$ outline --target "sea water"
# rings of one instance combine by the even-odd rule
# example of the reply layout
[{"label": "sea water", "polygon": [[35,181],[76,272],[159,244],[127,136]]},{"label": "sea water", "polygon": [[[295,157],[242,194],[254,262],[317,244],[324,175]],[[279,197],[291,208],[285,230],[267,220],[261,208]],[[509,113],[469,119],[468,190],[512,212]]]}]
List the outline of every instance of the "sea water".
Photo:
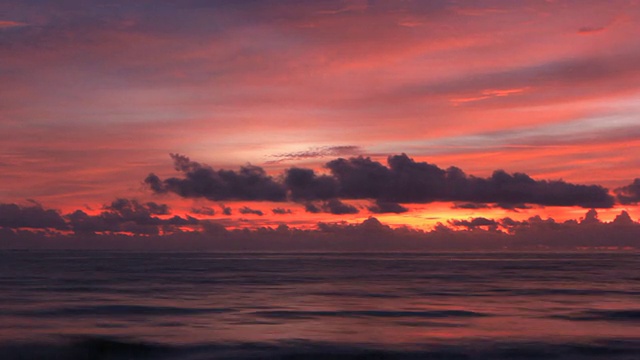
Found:
[{"label": "sea water", "polygon": [[640,254],[634,252],[500,253],[207,253],[48,251],[0,251],[0,359],[422,359],[640,359]]}]

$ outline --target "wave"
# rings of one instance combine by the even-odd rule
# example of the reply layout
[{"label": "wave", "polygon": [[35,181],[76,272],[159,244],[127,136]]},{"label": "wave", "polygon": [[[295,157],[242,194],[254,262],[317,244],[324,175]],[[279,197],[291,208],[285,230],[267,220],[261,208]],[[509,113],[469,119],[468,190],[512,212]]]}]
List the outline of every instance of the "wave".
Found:
[{"label": "wave", "polygon": [[4,315],[16,315],[30,317],[56,317],[79,316],[109,316],[136,315],[159,316],[186,315],[196,315],[210,313],[220,313],[234,311],[233,309],[227,308],[191,308],[164,306],[125,305],[124,305],[98,305],[94,306],[86,306],[66,307],[50,309],[36,309],[25,311],[25,310],[13,312],[4,311],[0,313]]},{"label": "wave", "polygon": [[626,340],[600,339],[589,341],[560,343],[540,342],[502,342],[472,341],[454,344],[444,344],[425,346],[413,346],[407,349],[384,349],[374,344],[356,344],[324,343],[293,340],[269,343],[215,343],[191,345],[168,345],[131,340],[97,337],[77,337],[56,342],[43,342],[0,345],[0,358],[6,360],[39,359],[82,360],[121,360],[125,359],[176,360],[234,359],[241,360],[273,359],[284,360],[304,359],[319,360],[357,360],[374,359],[397,360],[438,359],[470,360],[546,359],[585,360],[603,359],[620,360],[636,359],[640,351],[640,338]]},{"label": "wave", "polygon": [[609,321],[632,322],[636,322],[640,321],[640,310],[633,310],[629,309],[621,310],[604,310],[600,309],[596,310],[594,309],[568,314],[550,316],[553,318],[565,320],[580,321]]},{"label": "wave", "polygon": [[255,315],[268,318],[289,319],[305,319],[319,317],[344,317],[346,318],[361,317],[396,318],[437,318],[460,317],[483,317],[488,315],[483,313],[461,310],[442,310],[420,311],[397,311],[375,310],[327,311],[302,311],[281,310],[277,311],[264,311],[254,312]]}]

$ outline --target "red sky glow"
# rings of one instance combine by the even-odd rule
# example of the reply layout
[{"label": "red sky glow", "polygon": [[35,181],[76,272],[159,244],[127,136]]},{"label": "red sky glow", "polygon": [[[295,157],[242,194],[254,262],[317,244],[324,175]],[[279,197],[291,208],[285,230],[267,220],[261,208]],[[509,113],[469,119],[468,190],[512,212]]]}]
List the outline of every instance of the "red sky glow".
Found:
[{"label": "red sky glow", "polygon": [[[640,214],[640,35],[640,2],[633,0],[589,1],[365,1],[102,1],[28,2],[11,0],[0,3],[0,204],[0,229],[13,236],[24,230],[46,236],[59,232],[81,234],[78,223],[95,225],[91,234],[148,234],[135,226],[154,226],[162,235],[178,229],[201,232],[213,223],[229,230],[289,227],[314,230],[319,223],[357,226],[373,216],[384,226],[432,231],[440,224],[453,229],[509,232],[510,222],[488,225],[453,223],[473,219],[524,221],[533,226],[535,216],[560,223],[584,220],[589,209],[597,209],[599,222],[607,226],[624,210],[636,225]],[[56,213],[66,225],[46,221],[37,226],[19,219],[30,214],[28,208]],[[252,166],[264,172],[259,186],[241,172]],[[115,216],[132,227],[108,228],[109,216]],[[142,212],[155,220],[128,219],[123,209],[139,216]],[[313,175],[296,177],[291,169],[308,169]],[[467,178],[457,179],[451,167],[460,168]],[[496,170],[503,170],[512,178],[499,180]],[[148,203],[168,206],[161,212]],[[117,207],[116,200],[135,201]],[[79,218],[77,211],[96,218]]]}]

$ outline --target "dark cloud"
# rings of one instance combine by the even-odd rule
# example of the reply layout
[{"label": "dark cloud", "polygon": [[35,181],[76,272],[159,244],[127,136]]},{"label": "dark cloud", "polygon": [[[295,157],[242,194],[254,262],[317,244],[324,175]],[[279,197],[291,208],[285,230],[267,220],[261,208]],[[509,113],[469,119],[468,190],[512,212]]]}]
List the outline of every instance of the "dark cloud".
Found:
[{"label": "dark cloud", "polygon": [[617,215],[613,222],[613,224],[618,225],[633,225],[634,223],[627,211],[623,211],[618,215]]},{"label": "dark cloud", "polygon": [[322,203],[322,209],[326,212],[337,215],[352,214],[360,213],[357,208],[349,204],[344,203],[337,199],[331,199]]},{"label": "dark cloud", "polygon": [[260,167],[249,165],[241,167],[239,171],[227,170],[215,170],[208,166],[191,161],[188,157],[176,154],[171,154],[175,169],[184,174],[184,178],[169,178],[162,180],[154,174],[150,174],[144,181],[154,193],[163,193],[172,192],[186,198],[206,198],[210,200],[253,200],[284,201],[286,197],[285,189],[282,185],[276,182]]},{"label": "dark cloud", "polygon": [[290,200],[302,202],[322,200],[333,205],[324,205],[331,210],[336,204],[334,199],[370,199],[386,203],[427,203],[435,201],[448,201],[485,204],[492,203],[507,209],[526,208],[527,204],[550,206],[579,206],[587,208],[607,208],[613,206],[614,200],[605,188],[595,185],[577,185],[558,180],[553,181],[535,180],[523,173],[510,174],[502,170],[496,170],[489,179],[467,175],[459,168],[451,167],[446,170],[425,162],[416,162],[405,154],[388,156],[386,166],[367,157],[338,158],[325,164],[331,175],[318,175],[312,169],[292,168],[286,170],[281,184],[267,175],[263,169],[253,166],[244,167],[238,172],[222,170],[216,171],[207,166],[194,162],[183,156],[172,155],[177,170],[186,174],[184,179],[172,178],[161,180],[151,173],[145,181],[155,193],[173,192],[184,197],[204,197],[211,200],[224,199],[285,201],[287,191]]},{"label": "dark cloud", "polygon": [[491,206],[487,204],[481,203],[457,203],[452,206],[453,209],[487,209],[491,208]]},{"label": "dark cloud", "polygon": [[314,204],[310,202],[306,203],[305,204],[305,211],[311,213],[319,213],[322,211],[319,207]]},{"label": "dark cloud", "polygon": [[615,189],[614,191],[619,202],[624,205],[633,204],[637,204],[640,200],[640,178],[636,178],[632,183],[626,186]]},{"label": "dark cloud", "polygon": [[91,215],[79,210],[65,216],[68,221],[71,228],[75,233],[83,234],[104,233],[129,233],[137,235],[158,235],[160,231],[160,227],[173,227],[199,224],[198,220],[188,216],[184,218],[177,216],[165,219],[153,215],[168,215],[169,207],[164,204],[151,203],[142,204],[135,200],[123,199],[116,199],[110,204],[103,207],[104,211],[97,215]]},{"label": "dark cloud", "polygon": [[201,215],[205,215],[210,216],[215,215],[215,210],[212,208],[204,206],[197,208],[193,208],[191,209],[191,213]]},{"label": "dark cloud", "polygon": [[375,204],[372,205],[366,208],[373,213],[403,213],[409,211],[406,207],[394,202],[387,202],[376,200]]},{"label": "dark cloud", "polygon": [[469,220],[454,220],[450,221],[451,224],[455,226],[467,227],[468,228],[473,228],[481,226],[494,226],[498,224],[495,220],[488,219],[483,217],[479,217]]},{"label": "dark cloud", "polygon": [[510,211],[518,212],[518,210],[529,209],[533,208],[532,207],[523,203],[517,204],[519,203],[497,203],[494,207],[501,208],[507,210],[512,210]]},{"label": "dark cloud", "polygon": [[145,218],[151,215],[170,215],[170,209],[168,205],[164,204],[158,204],[154,202],[149,202],[142,204],[135,200],[126,199],[122,198],[118,198],[110,204],[103,207],[103,209],[110,210],[127,218],[134,218],[136,217]]},{"label": "dark cloud", "polygon": [[295,201],[308,200],[325,200],[335,198],[338,192],[338,181],[333,177],[325,175],[317,175],[312,169],[295,168],[291,168],[285,171],[284,183],[286,187],[290,192],[291,199]]},{"label": "dark cloud", "polygon": [[44,209],[41,205],[37,204],[30,206],[22,206],[15,204],[0,204],[0,228],[23,228],[48,229],[67,230],[68,226],[58,211],[49,209]]},{"label": "dark cloud", "polygon": [[251,214],[261,216],[265,215],[264,214],[261,210],[253,209],[250,208],[246,206],[243,207],[239,209],[239,211],[242,214]]},{"label": "dark cloud", "polygon": [[13,204],[0,204],[0,227],[20,229],[39,229],[72,230],[76,233],[117,232],[122,232],[140,235],[154,235],[159,233],[159,228],[163,226],[174,226],[193,225],[197,224],[197,220],[189,217],[183,218],[176,216],[171,218],[163,219],[155,215],[169,215],[169,207],[164,204],[159,204],[152,202],[140,203],[135,200],[117,199],[110,204],[104,206],[102,212],[97,215],[90,215],[81,210],[77,210],[69,214],[62,216],[57,210],[45,209],[38,205],[23,207]]},{"label": "dark cloud", "polygon": [[605,188],[594,185],[577,185],[559,181],[534,180],[524,173],[509,174],[501,170],[495,171],[491,177],[483,178],[468,176],[461,170],[454,167],[444,170],[434,165],[423,162],[416,162],[404,154],[388,157],[388,167],[367,158],[360,157],[347,159],[340,159],[329,162],[327,166],[338,181],[340,198],[367,198],[400,203],[425,203],[435,201],[454,201],[480,203],[498,203],[502,207],[520,207],[524,204],[533,204],[553,206],[612,207],[613,199]]},{"label": "dark cloud", "polygon": [[228,216],[232,215],[232,211],[231,207],[228,207],[223,204],[220,204],[220,207],[223,214]]},{"label": "dark cloud", "polygon": [[292,214],[292,210],[291,209],[279,208],[276,208],[272,209],[273,214],[278,215]]},{"label": "dark cloud", "polygon": [[346,159],[342,158],[328,162],[326,165],[330,170],[339,183],[339,194],[341,198],[370,199],[377,199],[385,197],[388,189],[392,187],[390,171],[387,167],[369,158],[361,157]]},{"label": "dark cloud", "polygon": [[228,232],[226,228],[221,224],[217,222],[207,221],[203,221],[201,225],[202,225],[202,229],[204,234],[208,235],[221,236],[226,235]]},{"label": "dark cloud", "polygon": [[166,204],[158,204],[154,202],[148,202],[147,201],[146,206],[149,212],[154,215],[169,215],[171,212],[169,206]]},{"label": "dark cloud", "polygon": [[600,223],[600,220],[599,220],[597,211],[594,209],[590,209],[585,215],[585,217],[581,219],[580,224],[593,224]]}]

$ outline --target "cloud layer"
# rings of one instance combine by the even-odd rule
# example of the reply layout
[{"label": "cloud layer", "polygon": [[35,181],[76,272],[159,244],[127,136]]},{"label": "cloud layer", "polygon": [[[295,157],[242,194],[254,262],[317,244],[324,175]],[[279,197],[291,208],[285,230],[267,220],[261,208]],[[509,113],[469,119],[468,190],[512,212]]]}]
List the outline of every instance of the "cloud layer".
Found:
[{"label": "cloud layer", "polygon": [[[367,199],[376,201],[376,205],[371,208],[373,212],[404,212],[399,203],[428,203],[438,201],[446,201],[482,204],[493,203],[505,208],[523,207],[525,203],[547,206],[579,206],[587,208],[608,208],[614,206],[614,198],[602,186],[573,184],[558,180],[536,180],[523,173],[510,174],[502,170],[495,171],[491,177],[483,178],[465,174],[461,169],[454,167],[442,169],[435,165],[416,161],[404,154],[389,156],[386,165],[366,157],[339,158],[328,162],[325,166],[329,174],[318,174],[312,169],[294,167],[285,170],[279,179],[268,176],[262,168],[250,165],[241,167],[239,171],[227,170],[218,170],[191,160],[185,156],[172,154],[176,169],[185,175],[181,178],[172,177],[162,180],[152,173],[144,181],[154,193],[161,194],[170,192],[186,198],[204,198],[215,201],[222,200],[290,201],[303,202],[323,201],[320,207],[333,214],[357,213],[357,209],[338,200]],[[309,206],[308,210],[312,213],[317,206]]]},{"label": "cloud layer", "polygon": [[[149,207],[132,200],[117,199],[98,215],[88,215],[80,210],[64,216],[53,210],[33,210],[33,207],[19,207],[21,214],[10,223],[3,219],[0,226],[0,249],[61,249],[178,250],[253,251],[416,251],[439,250],[574,250],[579,248],[602,249],[640,249],[640,223],[633,221],[627,212],[622,212],[611,222],[600,222],[597,212],[591,208],[581,219],[559,222],[551,218],[531,217],[525,220],[514,220],[510,218],[490,219],[481,217],[451,221],[447,224],[438,224],[431,232],[404,227],[392,228],[371,217],[358,224],[320,222],[312,229],[300,229],[281,224],[276,227],[259,227],[252,229],[227,229],[220,220],[200,220],[175,216],[163,218],[152,216]],[[40,211],[56,215],[56,221],[29,223],[21,219]],[[0,209],[16,208],[10,204],[1,204]],[[28,224],[23,228],[16,228],[15,224]]]}]

